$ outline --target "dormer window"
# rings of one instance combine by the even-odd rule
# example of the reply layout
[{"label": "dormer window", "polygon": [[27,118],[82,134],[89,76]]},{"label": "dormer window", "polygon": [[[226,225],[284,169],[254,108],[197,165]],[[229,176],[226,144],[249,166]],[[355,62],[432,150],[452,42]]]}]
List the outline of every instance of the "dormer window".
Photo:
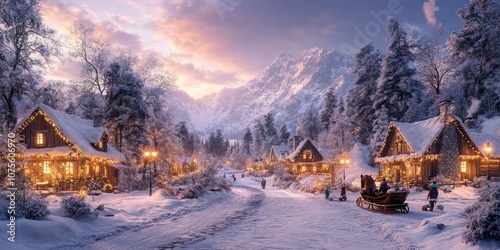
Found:
[{"label": "dormer window", "polygon": [[41,131],[37,132],[35,132],[34,137],[34,147],[39,147],[37,148],[46,147],[46,133]]}]

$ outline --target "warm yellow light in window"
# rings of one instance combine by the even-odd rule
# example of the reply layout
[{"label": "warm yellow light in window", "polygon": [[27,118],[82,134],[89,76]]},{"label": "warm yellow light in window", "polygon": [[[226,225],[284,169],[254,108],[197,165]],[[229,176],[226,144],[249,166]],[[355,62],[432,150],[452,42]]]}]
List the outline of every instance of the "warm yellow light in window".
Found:
[{"label": "warm yellow light in window", "polygon": [[43,173],[45,174],[49,174],[50,172],[50,162],[48,161],[44,161],[43,164]]},{"label": "warm yellow light in window", "polygon": [[467,166],[465,161],[461,161],[461,172],[463,173],[467,172]]},{"label": "warm yellow light in window", "polygon": [[45,138],[44,133],[39,132],[35,134],[35,144],[39,146],[41,146],[45,144]]},{"label": "warm yellow light in window", "polygon": [[67,162],[66,164],[65,171],[67,175],[72,175],[74,173],[73,170],[73,163],[71,162]]}]

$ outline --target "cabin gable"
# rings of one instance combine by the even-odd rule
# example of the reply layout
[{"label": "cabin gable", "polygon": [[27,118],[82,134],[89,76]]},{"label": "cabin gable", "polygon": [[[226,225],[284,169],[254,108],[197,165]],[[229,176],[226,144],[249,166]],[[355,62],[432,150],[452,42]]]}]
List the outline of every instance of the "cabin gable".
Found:
[{"label": "cabin gable", "polygon": [[323,159],[322,155],[320,153],[312,143],[308,139],[305,143],[301,148],[299,152],[294,156],[294,161],[297,162],[315,162],[322,161]]},{"label": "cabin gable", "polygon": [[412,153],[411,148],[402,135],[394,126],[391,126],[387,136],[387,140],[384,145],[381,149],[379,156],[380,157],[391,156],[395,155],[408,154]]},{"label": "cabin gable", "polygon": [[24,138],[24,142],[28,148],[52,148],[62,146],[70,146],[69,143],[64,140],[62,136],[57,133],[53,125],[51,125],[47,119],[43,117],[40,113],[34,111],[32,119],[27,120],[24,125],[25,125],[23,130],[17,132]]}]

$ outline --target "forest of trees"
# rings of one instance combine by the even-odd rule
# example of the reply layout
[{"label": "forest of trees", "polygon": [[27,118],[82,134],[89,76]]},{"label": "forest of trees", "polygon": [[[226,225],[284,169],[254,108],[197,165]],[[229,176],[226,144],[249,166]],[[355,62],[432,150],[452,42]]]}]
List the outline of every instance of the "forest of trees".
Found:
[{"label": "forest of trees", "polygon": [[[443,27],[430,27],[432,37],[407,32],[395,17],[389,17],[387,21],[387,48],[385,52],[378,51],[372,44],[367,44],[356,53],[353,71],[356,77],[352,88],[346,96],[335,96],[334,89],[325,90],[323,105],[319,111],[311,105],[304,114],[297,117],[298,129],[292,132],[288,130],[287,124],[275,124],[273,113],[268,113],[243,129],[241,138],[232,143],[223,135],[223,127],[204,138],[184,122],[175,123],[166,101],[168,90],[175,83],[175,76],[160,69],[164,67],[152,53],[138,55],[121,49],[95,32],[93,25],[87,22],[75,22],[69,29],[70,35],[62,39],[42,22],[38,0],[0,0],[0,135],[13,129],[20,112],[40,103],[94,121],[95,125],[107,127],[113,139],[111,143],[127,156],[127,165],[137,169],[142,160],[142,153],[147,147],[159,151],[158,165],[166,172],[180,157],[203,153],[204,157],[225,158],[240,166],[266,158],[272,145],[289,145],[293,133],[312,140],[322,148],[331,150],[334,155],[348,151],[357,143],[369,146],[373,153],[378,151],[390,121],[412,122],[436,116],[439,100],[454,99],[458,117],[464,118],[469,115],[489,117],[500,114],[500,10],[497,0],[473,0],[457,13],[465,25],[457,32],[453,32],[442,44]],[[80,66],[79,80],[71,82],[45,80],[44,76],[62,46],[68,49],[73,61]],[[480,108],[471,110],[474,103]]]}]

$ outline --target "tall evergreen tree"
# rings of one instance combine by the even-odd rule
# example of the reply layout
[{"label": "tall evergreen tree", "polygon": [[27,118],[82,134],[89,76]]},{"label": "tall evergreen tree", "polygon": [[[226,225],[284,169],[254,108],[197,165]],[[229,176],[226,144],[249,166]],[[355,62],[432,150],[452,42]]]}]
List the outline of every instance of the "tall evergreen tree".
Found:
[{"label": "tall evergreen tree", "polygon": [[[458,16],[464,21],[464,27],[457,33],[453,33],[448,40],[452,56],[460,66],[460,69],[458,78],[467,101],[467,105],[471,106],[473,99],[481,100],[477,115],[496,115],[500,114],[500,86],[498,83],[500,79],[500,35],[500,5],[498,1],[490,0],[471,0],[469,4],[463,9],[457,12]],[[465,118],[465,114],[457,114]]]},{"label": "tall evergreen tree", "polygon": [[375,50],[374,46],[370,43],[361,48],[355,57],[356,63],[354,68],[354,72],[356,75],[354,86],[349,92],[346,98],[347,107],[350,121],[352,121],[352,131],[357,140],[363,144],[368,145],[372,135],[374,115],[375,111],[373,105],[374,98],[377,88],[377,81],[381,73],[381,66],[382,56],[378,50]]},{"label": "tall evergreen tree", "polygon": [[116,144],[121,151],[125,146],[137,157],[141,155],[140,149],[147,143],[144,133],[146,128],[145,121],[148,116],[145,104],[143,101],[142,95],[143,83],[135,76],[133,72],[128,71],[124,71],[119,63],[112,63],[106,73],[106,78],[110,87],[107,97],[106,118],[107,127],[114,136]]},{"label": "tall evergreen tree", "polygon": [[[374,101],[374,108],[377,112],[374,122],[374,126],[376,138],[372,145],[380,145],[388,125],[390,121],[394,121],[413,122],[422,118],[417,116],[421,108],[420,105],[422,101],[423,89],[423,85],[413,77],[417,71],[411,66],[414,60],[414,56],[411,52],[407,40],[406,33],[394,17],[389,17],[387,28],[389,44],[387,50],[387,56],[384,58],[382,71]],[[379,148],[374,148],[375,153]],[[385,111],[385,114],[380,113]]]},{"label": "tall evergreen tree", "polygon": [[305,113],[300,117],[299,116],[298,122],[299,132],[306,138],[308,138],[312,140],[316,140],[321,131],[321,127],[317,111],[316,111],[312,105],[310,105],[307,109]]},{"label": "tall evergreen tree", "polygon": [[251,146],[253,142],[253,138],[252,134],[251,129],[247,127],[246,133],[244,134],[243,141],[244,152],[248,155],[252,154],[251,153]]},{"label": "tall evergreen tree", "polygon": [[320,122],[323,129],[328,130],[330,125],[331,119],[333,115],[334,111],[337,106],[337,102],[336,97],[334,92],[334,88],[329,88],[324,97],[323,105],[323,109],[321,110],[320,117]]},{"label": "tall evergreen tree", "polygon": [[290,132],[289,132],[287,127],[284,123],[280,129],[280,140],[282,145],[287,145],[290,138]]},{"label": "tall evergreen tree", "polygon": [[266,140],[265,130],[264,126],[260,120],[257,120],[257,121],[254,127],[254,150],[255,156],[258,160],[263,155],[264,151],[264,144]]}]

